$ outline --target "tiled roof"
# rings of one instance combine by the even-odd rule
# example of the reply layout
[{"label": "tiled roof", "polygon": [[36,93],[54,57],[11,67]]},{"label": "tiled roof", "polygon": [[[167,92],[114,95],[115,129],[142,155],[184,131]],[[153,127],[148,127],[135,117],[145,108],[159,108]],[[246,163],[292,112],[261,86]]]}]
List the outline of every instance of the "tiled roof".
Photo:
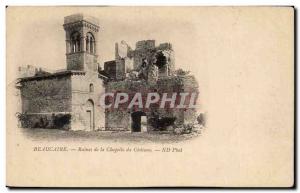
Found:
[{"label": "tiled roof", "polygon": [[57,73],[46,74],[33,76],[29,77],[19,78],[19,80],[20,82],[34,80],[39,80],[44,79],[53,78],[61,76],[74,75],[84,75],[85,73],[85,71],[68,70],[64,70],[66,71],[55,72]]}]

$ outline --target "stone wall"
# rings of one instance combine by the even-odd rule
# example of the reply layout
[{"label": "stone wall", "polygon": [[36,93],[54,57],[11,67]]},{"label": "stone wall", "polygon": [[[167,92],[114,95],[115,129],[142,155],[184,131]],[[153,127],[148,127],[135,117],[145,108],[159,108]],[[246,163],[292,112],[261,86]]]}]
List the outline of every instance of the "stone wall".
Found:
[{"label": "stone wall", "polygon": [[136,50],[141,50],[150,49],[154,49],[155,47],[155,40],[143,40],[136,42]]},{"label": "stone wall", "polygon": [[[104,130],[105,124],[105,110],[100,105],[100,97],[105,91],[102,79],[98,78],[98,73],[90,72],[86,72],[86,75],[72,75],[72,113],[73,111],[72,118],[72,130]],[[90,128],[90,118],[86,116],[89,116],[86,111],[92,111],[93,121],[93,128]],[[93,107],[90,106],[91,102]]]},{"label": "stone wall", "polygon": [[175,69],[175,61],[174,54],[171,43],[165,43],[159,44],[156,48],[155,44],[155,40],[143,40],[136,43],[136,49],[134,50],[131,49],[126,42],[122,41],[115,44],[115,60],[106,62],[104,64],[104,71],[111,79],[116,80],[123,80],[127,77],[136,76],[141,79],[152,81],[156,81],[158,78],[162,77],[172,76]]},{"label": "stone wall", "polygon": [[40,79],[36,79],[24,81],[21,82],[21,86],[20,91],[21,89],[22,105],[22,113],[40,113],[63,112],[71,112],[71,82],[70,75],[64,75],[66,76],[49,77]]},{"label": "stone wall", "polygon": [[80,53],[71,53],[66,55],[67,63],[67,69],[70,70],[83,70],[84,68],[84,56],[83,54],[79,52]]},{"label": "stone wall", "polygon": [[71,111],[71,80],[70,75],[65,75],[61,76],[52,76],[20,81],[21,85],[20,89],[22,104],[22,111],[19,117],[23,127],[35,127],[56,128],[69,128],[69,124],[63,125],[58,125],[54,124],[54,118],[60,115],[70,115]]},{"label": "stone wall", "polygon": [[106,113],[105,120],[105,124],[106,130],[113,130],[111,131],[118,130],[130,130],[131,128],[131,117],[130,111],[124,111],[122,110],[118,111],[113,111],[107,110]]},{"label": "stone wall", "polygon": [[[174,51],[173,53],[172,45],[169,43],[163,43],[156,47],[155,45],[155,41],[153,40],[143,40],[145,41],[140,41],[136,43],[136,49],[132,52],[133,60],[133,64],[134,70],[140,71],[141,69],[146,67],[147,69],[147,73],[146,71],[145,76],[149,78],[148,74],[150,73],[155,74],[150,71],[154,69],[150,66],[154,65],[158,67],[157,77],[164,77],[173,75],[173,71],[175,70]],[[154,77],[150,77],[151,80]]]},{"label": "stone wall", "polygon": [[98,69],[96,68],[98,68],[97,63],[97,55],[86,53],[84,55],[85,70],[88,71],[88,70],[90,71],[97,72]]},{"label": "stone wall", "polygon": [[116,79],[116,61],[114,60],[110,61],[108,61],[104,63],[104,71],[106,75],[107,75],[109,79]]},{"label": "stone wall", "polygon": [[[126,130],[131,130],[131,113],[138,111],[143,112],[146,114],[148,122],[148,131],[155,130],[155,124],[151,124],[153,121],[159,124],[161,124],[159,120],[174,120],[174,124],[179,125],[195,121],[196,116],[195,113],[196,113],[195,109],[184,108],[184,109],[169,108],[169,103],[163,108],[159,108],[159,105],[154,105],[147,109],[145,107],[139,108],[135,106],[131,109],[127,109],[129,102],[124,105],[119,107],[118,109],[112,108],[106,109],[106,115],[105,120],[107,129],[123,128]],[[176,93],[179,95],[180,92],[198,92],[198,86],[196,81],[194,77],[190,75],[185,76],[172,76],[156,80],[155,84],[150,84],[144,80],[135,81],[129,80],[109,82],[106,85],[106,92],[114,93],[121,92],[127,93],[129,96],[129,98],[139,91],[143,96],[150,92],[158,92],[161,97],[163,93],[170,93],[168,94]]]},{"label": "stone wall", "polygon": [[143,61],[147,61],[148,64],[152,64],[154,59],[155,51],[155,41],[153,40],[148,40],[146,41],[140,41],[136,43],[136,49],[132,52],[133,58],[133,69],[139,71],[142,67]]},{"label": "stone wall", "polygon": [[[145,109],[141,109],[137,108],[133,109],[128,109],[125,107],[129,104],[125,104],[125,106],[121,106],[117,109],[113,108],[113,104],[111,108],[106,109],[106,115],[105,119],[106,127],[109,130],[121,130],[119,129],[130,130],[131,128],[131,113],[135,111],[145,111]],[[126,80],[122,81],[108,82],[106,85],[106,92],[115,93],[120,92],[124,92],[129,94],[127,95],[133,95],[138,92],[147,92],[148,84],[144,81],[135,81]]]},{"label": "stone wall", "polygon": [[[193,93],[197,93],[198,95],[196,96],[199,97],[199,87],[198,83],[195,78],[195,77],[191,75],[187,75],[182,77],[183,86],[182,90],[185,92]],[[184,123],[186,124],[195,122],[196,118],[196,112],[197,112],[195,108],[188,108],[184,110]],[[196,99],[197,102],[197,97]]]},{"label": "stone wall", "polygon": [[125,59],[116,59],[116,80],[121,80],[125,79]]},{"label": "stone wall", "polygon": [[67,59],[67,69],[70,70],[88,70],[92,71],[97,72],[97,55],[95,55],[83,52],[80,52],[76,53],[71,53],[66,55]]}]

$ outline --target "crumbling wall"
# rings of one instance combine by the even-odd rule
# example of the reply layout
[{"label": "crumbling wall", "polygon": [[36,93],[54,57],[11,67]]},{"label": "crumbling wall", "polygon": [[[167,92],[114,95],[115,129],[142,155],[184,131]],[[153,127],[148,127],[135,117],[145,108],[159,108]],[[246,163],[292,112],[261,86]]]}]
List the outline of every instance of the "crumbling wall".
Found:
[{"label": "crumbling wall", "polygon": [[155,40],[143,40],[136,43],[136,49],[132,50],[130,46],[124,41],[115,44],[115,60],[106,62],[104,64],[104,70],[108,75],[110,77],[115,80],[123,80],[127,77],[133,76],[133,74],[136,74],[137,78],[147,80],[150,82],[156,81],[159,77],[165,77],[173,75],[175,69],[174,54],[171,43],[163,43],[156,47],[155,44]]},{"label": "crumbling wall", "polygon": [[169,47],[164,48],[166,47],[159,48],[162,46],[159,46],[156,52],[154,65],[158,66],[158,76],[161,77],[171,76],[174,74],[175,66],[175,62],[174,53],[172,49],[169,49]]},{"label": "crumbling wall", "polygon": [[118,130],[131,130],[131,125],[130,123],[131,119],[130,115],[131,115],[129,111],[112,111],[108,110],[107,109],[106,114],[105,121],[106,119],[105,129],[108,130],[113,130],[111,131]]},{"label": "crumbling wall", "polygon": [[150,79],[151,82],[152,80],[157,78],[169,76],[173,75],[173,72],[175,68],[174,55],[172,48],[172,45],[169,43],[165,43],[158,45],[160,46],[155,47],[155,41],[153,40],[144,40],[136,43],[136,49],[132,52],[133,58],[133,64],[134,70],[138,71],[142,71],[143,75],[144,75],[145,79]]},{"label": "crumbling wall", "polygon": [[[195,99],[195,103],[192,105],[196,105],[197,108],[197,102],[196,104],[197,99],[199,96],[199,87],[198,83],[193,75],[184,75],[186,76],[181,76],[182,81],[183,85],[182,90],[184,92],[193,93],[197,93],[197,97]],[[188,108],[184,110],[184,122],[185,124],[194,123],[196,119],[196,108]],[[188,99],[192,100],[191,98]]]},{"label": "crumbling wall", "polygon": [[125,70],[125,59],[117,59],[116,62],[116,80],[121,80],[125,79],[125,73],[126,75]]},{"label": "crumbling wall", "polygon": [[34,76],[37,71],[37,68],[33,66],[29,65],[25,66],[20,66],[18,69],[18,77],[21,78]]},{"label": "crumbling wall", "polygon": [[[114,108],[114,103],[109,102],[112,103],[111,108],[107,108],[105,112],[106,116],[105,117],[106,129],[109,130],[119,130],[121,129],[126,130],[130,130],[131,128],[131,113],[134,111],[147,111],[144,109],[140,109],[135,107],[132,109],[127,109],[129,102],[119,106],[119,108]],[[122,92],[126,93],[130,96],[134,96],[133,95],[138,92],[144,93],[148,90],[148,86],[146,82],[144,81],[137,81],[123,80],[125,81],[109,82],[107,83],[105,87],[106,87],[106,93],[115,93]]]},{"label": "crumbling wall", "polygon": [[124,80],[126,76],[125,69],[125,59],[119,59],[121,58],[114,60],[105,62],[104,65],[104,71],[106,75],[107,75],[110,80],[116,80],[121,81],[119,80]]},{"label": "crumbling wall", "polygon": [[[167,92],[168,93],[174,93],[176,92],[178,96],[181,93],[199,93],[198,88],[198,84],[194,76],[190,75],[184,75],[180,76],[172,76],[157,80],[157,84],[158,92],[161,93]],[[185,105],[188,107],[184,108],[174,108],[170,109],[167,102],[166,107],[162,109],[158,109],[158,112],[161,117],[172,117],[176,118],[175,123],[177,125],[182,125],[182,124],[194,122],[196,118],[196,109],[194,108],[189,108],[189,103],[191,99],[191,94],[187,96]],[[177,104],[181,103],[177,99],[176,104]]]},{"label": "crumbling wall", "polygon": [[[119,128],[130,129],[131,113],[137,111],[144,112],[147,116],[148,127],[148,131],[160,129],[164,129],[169,126],[169,125],[165,126],[163,122],[170,122],[170,125],[182,125],[182,124],[192,122],[195,120],[195,109],[183,108],[170,108],[170,102],[167,102],[164,108],[160,108],[160,103],[152,104],[150,108],[145,108],[145,98],[148,93],[153,92],[157,92],[162,97],[163,93],[168,93],[169,98],[173,93],[177,93],[178,97],[181,92],[198,92],[198,87],[193,76],[172,76],[166,78],[160,79],[159,78],[155,84],[150,84],[146,80],[133,81],[129,80],[112,82],[108,82],[106,85],[106,92],[113,93],[123,92],[129,94],[129,101],[121,106],[117,109],[114,108],[109,108],[105,110],[106,116],[105,120],[107,129]],[[127,109],[130,101],[130,96],[134,96],[137,93],[141,93],[143,98],[143,108],[139,108],[135,106],[131,109]],[[106,104],[110,104],[114,106],[113,99]],[[179,104],[180,101],[176,100],[175,105]]]},{"label": "crumbling wall", "polygon": [[[109,80],[106,85],[106,92],[113,92],[111,93],[122,92],[132,95],[139,93],[146,94],[150,92],[158,92],[162,98],[163,93],[169,93],[170,97],[173,93],[177,93],[178,96],[183,92],[193,93],[191,92],[198,92],[198,84],[193,76],[185,74],[177,75],[175,69],[175,61],[174,52],[171,43],[162,43],[155,47],[155,40],[137,41],[135,50],[133,50],[128,46],[126,42],[116,43],[115,60],[105,64],[106,66],[111,65],[114,69],[112,72],[116,78],[118,74],[120,76],[111,82]],[[131,120],[131,113],[137,111],[143,112],[147,115],[148,131],[155,130],[162,127],[167,127],[163,122],[173,125],[181,125],[195,120],[195,109],[183,108],[170,108],[168,101],[165,108],[159,108],[159,104],[153,104],[150,108],[146,108],[144,103],[142,109],[135,107],[131,109],[106,109],[106,126],[110,128],[124,127],[125,129],[130,128],[129,120]],[[127,63],[133,64],[133,69],[127,68],[128,64]],[[127,107],[129,103],[122,105]],[[178,98],[175,102],[179,104]],[[122,76],[126,73],[126,77]]]},{"label": "crumbling wall", "polygon": [[154,62],[153,61],[154,58],[153,57],[155,53],[155,40],[145,40],[141,41],[138,41],[136,44],[136,48],[133,52],[132,54],[133,56],[133,64],[134,70],[140,71],[143,68],[148,67],[143,65],[146,60],[148,66],[149,65]]}]

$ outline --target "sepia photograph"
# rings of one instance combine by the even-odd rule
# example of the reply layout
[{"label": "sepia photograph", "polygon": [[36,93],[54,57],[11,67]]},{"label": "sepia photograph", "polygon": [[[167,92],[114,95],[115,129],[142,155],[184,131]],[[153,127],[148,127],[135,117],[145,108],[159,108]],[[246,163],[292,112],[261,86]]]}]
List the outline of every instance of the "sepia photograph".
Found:
[{"label": "sepia photograph", "polygon": [[294,26],[295,8],[290,6],[103,6],[6,6],[6,181],[6,186],[14,187],[151,187],[294,187]]}]

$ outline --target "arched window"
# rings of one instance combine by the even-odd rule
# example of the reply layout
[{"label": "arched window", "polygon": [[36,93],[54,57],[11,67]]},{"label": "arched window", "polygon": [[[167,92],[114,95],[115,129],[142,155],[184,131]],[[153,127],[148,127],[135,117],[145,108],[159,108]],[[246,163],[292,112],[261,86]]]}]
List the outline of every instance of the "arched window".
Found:
[{"label": "arched window", "polygon": [[89,40],[87,36],[86,38],[86,52],[89,52],[89,46],[90,48],[89,44]]},{"label": "arched window", "polygon": [[87,32],[86,41],[86,50],[88,53],[95,54],[95,40],[93,34],[89,32],[88,34]]},{"label": "arched window", "polygon": [[81,46],[80,37],[80,33],[78,32],[74,32],[73,34],[72,32],[71,39],[71,44],[70,42],[71,46],[70,44],[71,49],[71,53],[73,53],[81,51]]},{"label": "arched window", "polygon": [[92,83],[89,85],[89,92],[94,92],[94,87]]}]

